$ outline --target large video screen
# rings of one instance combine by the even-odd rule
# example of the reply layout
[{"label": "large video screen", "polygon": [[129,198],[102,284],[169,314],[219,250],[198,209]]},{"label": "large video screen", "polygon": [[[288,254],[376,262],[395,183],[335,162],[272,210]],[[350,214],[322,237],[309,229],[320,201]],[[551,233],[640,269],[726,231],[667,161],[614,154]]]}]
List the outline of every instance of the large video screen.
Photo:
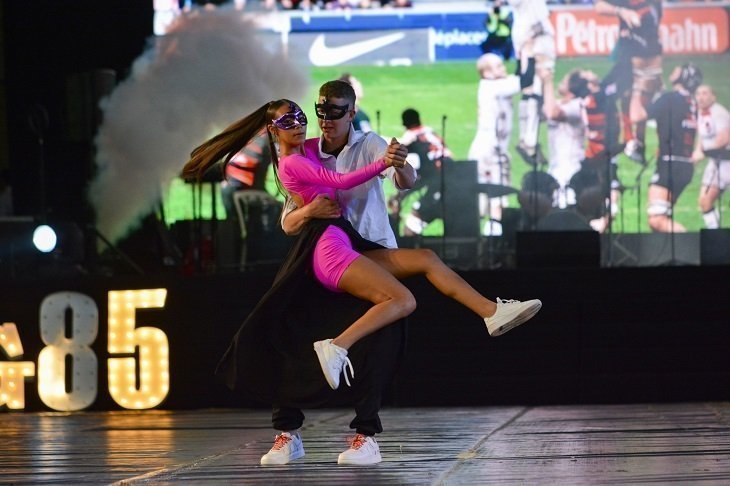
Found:
[{"label": "large video screen", "polygon": [[[340,2],[247,2],[179,5],[176,1],[167,13],[157,11],[160,37],[166,36],[162,20],[211,9],[253,19],[266,46],[286,56],[307,72],[311,86],[301,102],[311,119],[319,85],[347,74],[359,89],[359,114],[365,121],[359,129],[414,143],[410,160],[423,177],[413,190],[402,193],[386,183],[386,194],[395,232],[408,245],[413,237],[506,237],[517,231],[587,230],[609,235],[676,234],[678,245],[690,245],[690,259],[697,259],[700,230],[727,228],[730,218],[723,192],[730,176],[727,111],[730,101],[727,6],[713,2],[641,2],[641,9],[613,0],[594,4],[542,4],[548,15],[542,20],[534,6],[521,13],[520,2],[409,2],[406,7]],[[536,61],[534,82],[525,87],[525,80],[530,50]],[[405,127],[406,110],[418,112],[418,126]],[[266,189],[276,194],[270,170]],[[312,122],[308,136],[319,136],[318,127]],[[500,83],[513,85],[503,93]],[[174,194],[166,202],[175,207]]]}]

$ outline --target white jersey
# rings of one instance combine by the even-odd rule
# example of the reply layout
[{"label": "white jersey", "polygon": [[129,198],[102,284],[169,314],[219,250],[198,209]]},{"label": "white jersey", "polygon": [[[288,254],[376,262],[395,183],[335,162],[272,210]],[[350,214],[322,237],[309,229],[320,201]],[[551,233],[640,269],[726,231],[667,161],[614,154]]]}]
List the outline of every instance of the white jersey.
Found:
[{"label": "white jersey", "polygon": [[[727,109],[718,103],[714,103],[708,110],[699,110],[697,122],[698,126],[697,133],[703,150],[715,148],[715,141],[719,133],[730,131],[730,114]],[[711,158],[708,162],[704,171],[702,181],[702,185],[707,186],[718,187],[723,190],[730,186],[730,160],[719,160]]]},{"label": "white jersey", "polygon": [[443,140],[429,126],[419,125],[419,126],[407,129],[401,137],[400,143],[407,146],[415,142],[420,142],[427,143],[429,146],[427,155],[430,160],[436,160],[442,157],[451,158],[454,156],[449,149],[443,145]]},{"label": "white jersey", "polygon": [[717,136],[724,131],[730,130],[730,114],[726,108],[718,103],[714,103],[708,110],[699,110],[697,122],[698,126],[697,132],[703,149],[715,148],[714,143]]},{"label": "white jersey", "polygon": [[509,5],[512,7],[514,19],[511,35],[514,47],[518,57],[523,45],[529,38],[533,37],[534,28],[538,23],[546,36],[554,37],[554,30],[550,21],[548,8],[545,0],[508,0]]},{"label": "white jersey", "polygon": [[[383,176],[390,177],[396,187],[394,168],[389,167],[381,175],[351,189],[337,191],[337,199],[343,211],[343,216],[351,222],[355,230],[365,238],[389,248],[397,248],[396,238],[389,222],[382,182]],[[365,166],[383,157],[389,143],[374,132],[363,133],[357,132],[351,127],[347,143],[337,157],[322,152],[321,139],[308,139],[305,143],[305,151],[312,149],[318,153],[318,158],[327,169],[342,173],[348,173]],[[282,222],[287,214],[297,208],[292,198],[288,198],[282,214]]]},{"label": "white jersey", "polygon": [[499,155],[508,155],[508,145],[511,135],[513,119],[512,96],[520,92],[520,78],[516,75],[511,75],[500,79],[480,79],[478,91],[478,113],[477,132],[468,152],[468,159],[477,161],[478,171],[478,182],[483,183],[489,182],[496,183],[502,183],[501,176],[494,166],[499,163]]},{"label": "white jersey", "polygon": [[557,103],[563,115],[560,120],[550,120],[546,123],[548,128],[549,162],[548,173],[553,176],[562,187],[567,186],[572,176],[580,169],[585,150],[585,125],[583,119],[583,110],[581,101],[578,97],[565,100],[558,100]]}]

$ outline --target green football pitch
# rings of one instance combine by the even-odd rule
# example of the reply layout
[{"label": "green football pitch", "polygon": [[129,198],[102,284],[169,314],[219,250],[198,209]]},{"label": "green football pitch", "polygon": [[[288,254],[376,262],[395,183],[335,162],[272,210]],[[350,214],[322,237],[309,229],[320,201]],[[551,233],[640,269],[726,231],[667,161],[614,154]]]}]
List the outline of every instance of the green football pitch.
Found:
[{"label": "green football pitch", "polygon": [[[361,107],[370,117],[374,128],[387,138],[400,136],[404,130],[399,116],[405,108],[411,107],[420,111],[422,123],[432,126],[438,133],[442,131],[442,117],[447,116],[445,139],[456,160],[465,160],[476,129],[477,110],[476,103],[478,75],[473,61],[407,66],[349,66],[345,69],[361,81],[364,91]],[[647,131],[647,153],[650,163],[639,179],[639,165],[620,155],[618,163],[620,180],[625,187],[636,187],[625,190],[619,205],[620,211],[612,228],[617,232],[647,232],[646,209],[646,195],[650,179],[655,167],[653,155],[656,149],[655,129],[650,125]],[[674,66],[690,60],[696,63],[703,72],[705,82],[714,88],[721,104],[730,107],[730,84],[726,81],[730,73],[730,54],[707,56],[675,56],[664,58],[665,78]],[[701,177],[705,165],[704,161],[696,167],[692,183],[682,194],[675,207],[675,219],[690,231],[697,231],[704,226],[697,202]],[[189,212],[190,191],[177,181],[172,184],[165,202],[167,220],[184,219]],[[605,57],[557,59],[556,80],[574,68],[591,69],[601,77],[611,68],[611,60]],[[307,98],[299,101],[313,120],[311,107],[316,97],[318,87],[325,81],[339,77],[344,69],[340,68],[311,68],[310,73],[311,83]],[[518,185],[524,173],[532,169],[514,151],[517,134],[516,119],[511,148],[513,185]],[[436,221],[427,228],[426,234],[437,235],[442,231],[440,221]],[[724,227],[730,222],[727,197],[722,208]],[[403,211],[417,198],[419,194],[411,194],[407,199]],[[309,136],[320,135],[315,124],[310,124]],[[515,196],[511,196],[511,207],[518,207]],[[544,125],[541,133],[542,143],[546,148]],[[268,185],[272,193],[277,192],[273,183]],[[379,124],[374,114],[380,111]],[[393,192],[393,187],[386,187],[386,191]],[[204,200],[201,207],[210,207]],[[219,206],[219,215],[225,214]]]}]

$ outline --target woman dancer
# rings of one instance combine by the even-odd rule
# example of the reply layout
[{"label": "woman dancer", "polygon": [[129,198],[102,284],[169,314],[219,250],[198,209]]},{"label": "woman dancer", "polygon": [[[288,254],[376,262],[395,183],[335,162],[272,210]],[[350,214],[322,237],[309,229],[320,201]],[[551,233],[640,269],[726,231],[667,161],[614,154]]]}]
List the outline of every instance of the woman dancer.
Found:
[{"label": "woman dancer", "polygon": [[[310,221],[298,237],[270,289],[238,331],[217,370],[231,387],[241,381],[259,397],[275,402],[307,401],[305,388],[312,389],[310,380],[302,378],[313,360],[301,353],[303,335],[322,335],[333,330],[319,329],[317,323],[307,322],[307,331],[288,325],[288,304],[292,302],[298,286],[309,272],[326,288],[334,292],[344,292],[373,304],[369,309],[331,338],[317,340],[313,344],[324,377],[332,389],[338,389],[342,373],[348,365],[353,379],[355,375],[347,352],[355,343],[413,312],[416,304],[413,294],[397,279],[415,275],[425,275],[438,290],[469,308],[482,317],[491,336],[500,335],[533,317],[541,307],[540,300],[493,302],[480,294],[428,249],[387,249],[363,239],[343,217],[334,219]],[[398,143],[391,143],[385,158],[346,175],[326,170],[319,162],[305,157],[303,146],[306,135],[307,118],[298,105],[286,98],[268,103],[195,149],[182,172],[186,177],[199,177],[213,164],[224,157],[228,160],[263,127],[267,127],[278,184],[303,206],[321,194],[334,199],[336,190],[352,188],[377,175],[391,165],[405,162],[394,156]],[[262,356],[262,350],[269,359],[264,367],[251,356]]]}]

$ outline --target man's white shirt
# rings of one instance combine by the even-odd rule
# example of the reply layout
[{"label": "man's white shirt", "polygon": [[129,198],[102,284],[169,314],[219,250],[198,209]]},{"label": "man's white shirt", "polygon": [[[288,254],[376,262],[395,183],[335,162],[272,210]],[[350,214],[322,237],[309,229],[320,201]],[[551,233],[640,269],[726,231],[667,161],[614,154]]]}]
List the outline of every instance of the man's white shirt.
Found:
[{"label": "man's white shirt", "polygon": [[[337,190],[337,199],[343,211],[343,216],[351,222],[355,230],[365,238],[388,248],[397,248],[396,239],[389,222],[386,203],[382,183],[383,177],[390,177],[396,187],[394,167],[389,167],[379,176],[349,190]],[[374,132],[363,133],[354,131],[351,126],[347,143],[337,157],[333,156],[322,151],[322,138],[310,139],[305,142],[305,147],[311,148],[315,142],[319,159],[327,169],[342,173],[349,173],[378,160],[384,156],[389,143]],[[289,197],[283,210],[282,223],[285,216],[297,206]]]}]

